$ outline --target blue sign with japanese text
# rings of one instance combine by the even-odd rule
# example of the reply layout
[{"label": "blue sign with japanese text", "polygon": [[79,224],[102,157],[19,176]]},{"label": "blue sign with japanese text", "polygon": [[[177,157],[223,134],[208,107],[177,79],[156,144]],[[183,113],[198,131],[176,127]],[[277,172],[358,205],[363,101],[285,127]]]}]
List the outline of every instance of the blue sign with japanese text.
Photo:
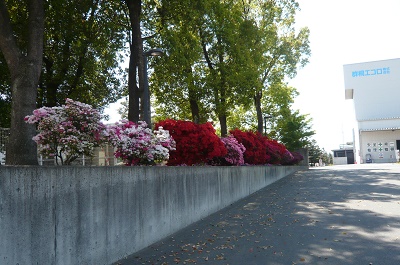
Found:
[{"label": "blue sign with japanese text", "polygon": [[385,75],[390,74],[390,68],[388,67],[383,67],[385,68],[380,68],[364,70],[352,71],[352,77],[364,77],[368,76]]}]

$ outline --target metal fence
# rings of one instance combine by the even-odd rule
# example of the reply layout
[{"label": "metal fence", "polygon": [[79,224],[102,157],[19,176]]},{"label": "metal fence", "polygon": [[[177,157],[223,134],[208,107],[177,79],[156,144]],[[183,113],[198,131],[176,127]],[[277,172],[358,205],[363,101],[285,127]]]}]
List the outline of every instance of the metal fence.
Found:
[{"label": "metal fence", "polygon": [[[114,157],[114,148],[109,145],[105,145],[107,146],[96,147],[94,150],[94,155],[93,157],[89,157],[81,156],[72,162],[72,165],[79,166],[114,166],[118,164],[118,160]],[[38,157],[38,161],[39,165],[55,165],[57,164],[55,158],[46,158],[39,154]]]},{"label": "metal fence", "polygon": [[[107,145],[106,146],[100,147],[95,148],[94,157],[86,157],[84,156],[80,157],[73,162],[74,165],[91,166],[113,166],[118,164],[117,160],[114,156],[114,147]],[[6,147],[10,133],[10,128],[0,128],[0,165],[4,165],[5,161]],[[56,163],[54,158],[46,158],[38,154],[38,161],[39,165],[55,165]]]},{"label": "metal fence", "polygon": [[7,146],[8,138],[10,133],[10,129],[8,128],[0,128],[0,164],[4,164],[5,162],[6,144]]}]

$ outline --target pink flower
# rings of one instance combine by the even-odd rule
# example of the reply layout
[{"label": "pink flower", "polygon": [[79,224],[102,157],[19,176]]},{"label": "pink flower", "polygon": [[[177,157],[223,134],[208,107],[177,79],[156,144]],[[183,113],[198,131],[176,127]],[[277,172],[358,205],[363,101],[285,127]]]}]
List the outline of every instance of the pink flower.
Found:
[{"label": "pink flower", "polygon": [[34,110],[32,115],[26,116],[24,119],[26,123],[36,124],[40,133],[32,138],[39,145],[39,152],[46,157],[56,156],[56,161],[60,160],[62,164],[69,164],[78,156],[84,154],[90,157],[93,153],[93,148],[103,143],[105,140],[103,132],[106,128],[101,121],[101,116],[98,111],[94,109],[89,105],[68,99],[67,98],[64,106],[51,108],[45,107]]}]

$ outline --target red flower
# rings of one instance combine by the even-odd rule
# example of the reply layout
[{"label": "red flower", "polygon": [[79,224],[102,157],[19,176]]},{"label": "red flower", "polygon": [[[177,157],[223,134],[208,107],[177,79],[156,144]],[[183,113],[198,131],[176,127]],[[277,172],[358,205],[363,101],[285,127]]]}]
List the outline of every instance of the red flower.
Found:
[{"label": "red flower", "polygon": [[244,159],[245,163],[256,165],[265,164],[269,161],[269,156],[266,151],[266,137],[264,137],[259,133],[255,133],[250,131],[244,132],[240,130],[236,129],[229,132],[236,138],[238,142],[243,144],[246,149],[244,153]]},{"label": "red flower", "polygon": [[215,130],[211,124],[212,123],[198,124],[188,121],[167,119],[156,124],[155,127],[157,130],[160,125],[163,129],[168,130],[170,134],[176,143],[176,150],[170,152],[170,158],[167,165],[187,165],[204,164],[209,162],[215,157],[220,157],[226,155],[227,153],[225,146],[218,136],[215,134]]}]

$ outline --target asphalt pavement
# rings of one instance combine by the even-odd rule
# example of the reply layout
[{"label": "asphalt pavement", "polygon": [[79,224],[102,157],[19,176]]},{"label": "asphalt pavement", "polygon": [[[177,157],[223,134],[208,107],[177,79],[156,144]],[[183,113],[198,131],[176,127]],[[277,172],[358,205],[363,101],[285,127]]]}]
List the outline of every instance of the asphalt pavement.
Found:
[{"label": "asphalt pavement", "polygon": [[179,264],[258,265],[328,264],[341,265],[393,265],[400,264],[400,164],[365,164],[321,167],[299,172],[284,178],[267,187],[149,247],[116,263],[121,265],[152,264],[170,265]]}]

